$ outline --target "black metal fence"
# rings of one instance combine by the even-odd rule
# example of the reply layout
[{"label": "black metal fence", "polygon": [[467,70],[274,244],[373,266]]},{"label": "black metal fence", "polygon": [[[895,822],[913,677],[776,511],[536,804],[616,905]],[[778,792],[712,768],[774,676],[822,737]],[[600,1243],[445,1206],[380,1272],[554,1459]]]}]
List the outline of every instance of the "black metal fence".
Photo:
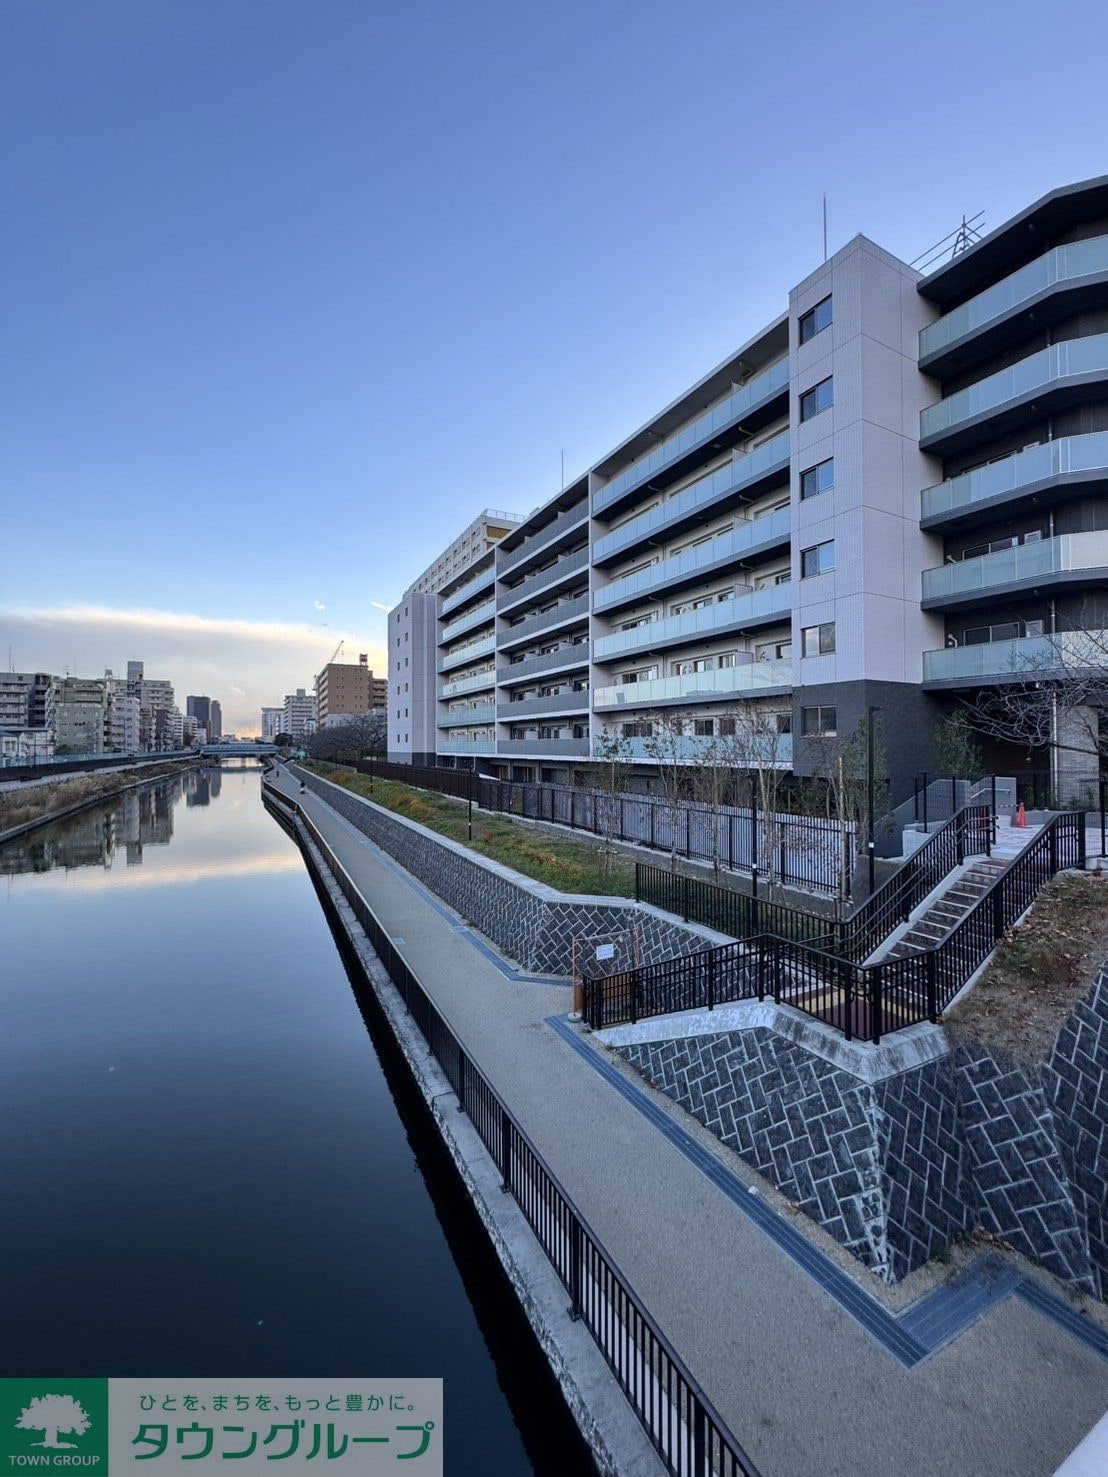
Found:
[{"label": "black metal fence", "polygon": [[690,800],[673,801],[656,795],[613,794],[592,788],[491,778],[472,771],[364,760],[355,765],[358,772],[469,800],[486,810],[562,825],[614,842],[635,844],[752,875],[756,890],[759,879],[771,875],[784,883],[832,893],[838,891],[840,871],[845,870],[848,888],[854,864],[853,834],[848,826],[849,845],[842,846],[840,823],[827,818],[782,810],[768,829],[757,806],[713,806]]},{"label": "black metal fence", "polygon": [[569,1296],[571,1316],[584,1322],[667,1469],[676,1477],[758,1477],[757,1470],[666,1339],[522,1128],[444,1019],[311,819],[297,803],[271,790],[272,796],[298,815],[353,910],[411,1016],[499,1170],[503,1189],[512,1194]]},{"label": "black metal fence", "polygon": [[[595,1028],[652,1015],[705,1007],[754,995],[788,1004],[854,1037],[879,1042],[884,1034],[926,1021],[934,1022],[1042,888],[1059,870],[1085,867],[1086,841],[1084,813],[1057,815],[1005,869],[936,947],[866,965],[803,940],[766,933],[721,948],[583,983],[585,1020]],[[966,828],[980,824],[967,816]]]},{"label": "black metal fence", "polygon": [[681,874],[640,863],[636,865],[636,899],[740,939],[771,934],[823,949],[860,963],[897,927],[942,879],[969,856],[988,853],[995,835],[994,819],[987,805],[967,806],[938,830],[877,890],[847,919],[842,921],[743,894]]}]

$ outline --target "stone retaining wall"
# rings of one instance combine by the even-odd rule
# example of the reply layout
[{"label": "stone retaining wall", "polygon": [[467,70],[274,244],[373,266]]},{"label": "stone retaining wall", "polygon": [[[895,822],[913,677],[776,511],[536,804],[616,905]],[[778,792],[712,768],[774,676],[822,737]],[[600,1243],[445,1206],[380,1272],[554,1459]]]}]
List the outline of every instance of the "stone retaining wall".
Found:
[{"label": "stone retaining wall", "polygon": [[523,968],[535,973],[569,977],[572,970],[573,939],[604,939],[635,924],[640,930],[642,964],[650,964],[695,952],[726,940],[708,930],[674,922],[652,909],[622,900],[591,897],[575,898],[525,878],[490,860],[474,856],[467,849],[316,775],[296,767],[295,773],[317,794]]},{"label": "stone retaining wall", "polygon": [[1108,1283],[1108,977],[1106,966],[1061,1031],[1044,1063],[1020,1065],[977,1043],[961,1043],[947,1056],[870,1083],[765,1027],[619,1045],[614,1048],[652,1083],[684,1107],[884,1280],[895,1283],[964,1231],[981,1226],[1081,1290],[1103,1296]]}]

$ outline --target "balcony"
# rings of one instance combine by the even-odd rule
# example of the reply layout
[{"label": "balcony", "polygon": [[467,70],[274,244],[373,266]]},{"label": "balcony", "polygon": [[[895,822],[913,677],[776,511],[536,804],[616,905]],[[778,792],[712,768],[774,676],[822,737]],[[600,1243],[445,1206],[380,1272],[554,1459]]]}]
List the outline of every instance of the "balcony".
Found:
[{"label": "balcony", "polygon": [[1064,341],[1037,352],[921,411],[920,448],[948,453],[973,442],[981,426],[988,426],[990,435],[1013,426],[1033,415],[1036,419],[1076,401],[1108,396],[1108,334],[1098,334]]},{"label": "balcony", "polygon": [[515,722],[529,717],[546,715],[587,713],[589,709],[589,693],[587,689],[579,692],[565,691],[555,695],[525,698],[518,701],[497,703],[496,718],[502,722]]},{"label": "balcony", "polygon": [[438,644],[444,645],[468,631],[494,619],[495,615],[495,600],[491,599],[473,607],[455,620],[441,629]]},{"label": "balcony", "polygon": [[997,508],[1022,498],[1041,495],[1043,502],[1059,501],[1096,484],[1108,481],[1108,431],[1061,438],[1035,446],[923,490],[921,527],[928,529],[945,525],[959,526],[987,520]]},{"label": "balcony", "polygon": [[496,710],[493,704],[482,704],[468,708],[445,713],[438,718],[438,728],[454,728],[471,726],[493,722],[496,717]]},{"label": "balcony", "polygon": [[923,652],[923,681],[925,685],[961,686],[1032,680],[1040,676],[1047,678],[1053,673],[1078,670],[1084,666],[1102,667],[1108,647],[1108,631],[1076,632],[1048,636],[1023,637]]},{"label": "balcony", "polygon": [[555,587],[563,581],[589,567],[589,549],[585,547],[560,559],[550,568],[536,572],[523,580],[514,588],[500,590],[497,599],[497,610],[499,614],[504,614],[538,598],[539,594]]},{"label": "balcony", "polygon": [[587,592],[571,600],[562,601],[553,609],[535,614],[516,625],[503,627],[499,633],[498,644],[500,651],[508,650],[526,642],[538,634],[547,632],[588,617],[589,599]]},{"label": "balcony", "polygon": [[725,399],[661,443],[656,449],[615,476],[593,495],[593,516],[610,511],[647,481],[664,474],[679,475],[682,464],[694,453],[701,452],[721,435],[735,431],[741,422],[760,411],[765,411],[773,401],[787,394],[790,379],[789,360],[786,356],[755,376]]},{"label": "balcony", "polygon": [[486,756],[496,754],[496,744],[494,740],[488,739],[478,740],[457,740],[439,741],[436,745],[436,753],[441,756]]},{"label": "balcony", "polygon": [[526,658],[519,662],[507,664],[501,663],[496,670],[498,683],[510,685],[544,673],[565,669],[570,670],[589,665],[589,647],[587,641],[575,645],[561,646],[555,651]]},{"label": "balcony", "polygon": [[647,622],[630,630],[595,638],[593,643],[594,661],[598,663],[614,661],[634,653],[647,652],[709,639],[713,637],[777,622],[790,617],[792,606],[791,584],[785,584],[754,591],[661,620]]},{"label": "balcony", "polygon": [[594,611],[600,613],[624,607],[725,571],[732,564],[747,558],[753,558],[789,544],[791,534],[791,508],[782,508],[771,514],[744,522],[706,543],[660,561],[634,574],[626,576],[596,590],[594,597]]},{"label": "balcony", "polygon": [[753,495],[775,479],[787,476],[790,464],[790,432],[785,430],[751,452],[735,456],[732,461],[595,541],[593,550],[594,564],[601,565],[625,556],[644,543],[663,541],[724,511],[736,501]]},{"label": "balcony", "polygon": [[495,633],[490,633],[486,637],[450,652],[440,659],[437,670],[442,673],[492,653],[495,649],[496,643]]},{"label": "balcony", "polygon": [[1060,535],[1052,539],[1042,540],[925,570],[922,577],[922,604],[924,608],[953,608],[975,604],[984,596],[1002,596],[1044,586],[1092,584],[1103,585],[1108,579],[1108,530]]},{"label": "balcony", "polygon": [[504,739],[497,741],[497,757],[571,757],[588,758],[590,753],[590,740],[586,738],[562,738],[552,739],[527,738],[523,739]]},{"label": "balcony", "polygon": [[789,659],[751,661],[735,667],[665,677],[628,684],[594,689],[593,706],[596,711],[618,708],[641,708],[682,702],[686,703],[748,697],[790,690],[792,685],[792,668]]},{"label": "balcony", "polygon": [[472,692],[495,688],[495,669],[490,668],[485,671],[439,685],[438,698],[442,700]]},{"label": "balcony", "polygon": [[[680,763],[703,764],[708,760],[738,767],[791,768],[793,756],[793,737],[790,732],[771,735],[750,735],[744,740],[742,736],[714,738],[685,735],[672,742],[666,738],[665,751],[667,758],[672,754]],[[652,751],[651,740],[641,738],[623,739],[620,755],[630,761],[657,762],[657,750]]]},{"label": "balcony", "polygon": [[494,584],[496,575],[494,564],[490,561],[489,565],[478,574],[459,587],[443,600],[439,613],[440,617],[459,607],[485,589],[491,589]]},{"label": "balcony", "polygon": [[585,499],[573,507],[560,513],[552,520],[526,539],[519,547],[510,551],[501,550],[498,559],[498,578],[504,579],[507,574],[525,565],[532,559],[547,557],[557,543],[577,530],[583,533],[588,522],[588,507]]},{"label": "balcony", "polygon": [[1103,302],[1108,294],[1108,235],[1058,246],[965,302],[919,333],[919,368],[936,375],[960,369],[1013,343],[1031,328],[1050,324],[1087,306]]}]

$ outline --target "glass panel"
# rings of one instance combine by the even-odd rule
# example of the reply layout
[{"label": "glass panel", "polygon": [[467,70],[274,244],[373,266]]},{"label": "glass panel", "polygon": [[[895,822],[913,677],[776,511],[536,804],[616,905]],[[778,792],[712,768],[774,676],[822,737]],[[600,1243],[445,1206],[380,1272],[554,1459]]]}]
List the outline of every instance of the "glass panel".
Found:
[{"label": "glass panel", "polygon": [[727,601],[714,601],[709,605],[661,620],[653,621],[631,630],[597,638],[594,643],[594,661],[608,661],[630,651],[652,648],[660,642],[673,641],[680,637],[692,638],[739,626],[746,620],[788,615],[791,609],[791,593],[788,587],[771,586],[763,590],[739,596]]},{"label": "glass panel", "polygon": [[1023,450],[987,466],[974,469],[946,482],[924,489],[922,496],[922,516],[927,517],[944,514],[977,502],[1003,496],[1053,476],[1090,471],[1108,471],[1108,431],[1060,439]]}]

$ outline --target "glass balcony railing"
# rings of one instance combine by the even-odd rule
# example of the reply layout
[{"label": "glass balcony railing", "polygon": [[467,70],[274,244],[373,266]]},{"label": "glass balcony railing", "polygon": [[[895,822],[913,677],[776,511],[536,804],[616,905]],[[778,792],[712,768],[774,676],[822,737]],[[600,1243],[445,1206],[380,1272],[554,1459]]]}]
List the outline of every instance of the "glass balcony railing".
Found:
[{"label": "glass balcony railing", "polygon": [[599,513],[640,484],[661,472],[685,455],[743,418],[755,406],[788,389],[789,380],[789,362],[786,356],[758,374],[723,400],[668,438],[659,446],[624,470],[593,495],[593,512]]},{"label": "glass balcony railing", "polygon": [[496,609],[495,600],[491,599],[466,612],[454,621],[442,628],[439,639],[440,643],[448,642],[466,631],[494,618]]},{"label": "glass balcony railing", "polygon": [[596,613],[641,598],[680,581],[684,576],[696,574],[733,559],[740,559],[760,547],[773,545],[789,539],[791,528],[791,508],[783,508],[762,517],[743,522],[708,542],[668,558],[598,589],[593,599]]},{"label": "glass balcony railing", "polygon": [[541,593],[571,576],[587,569],[589,562],[589,551],[587,546],[562,556],[548,567],[534,572],[511,588],[503,588],[500,592],[497,603],[498,612],[505,613],[538,597]]},{"label": "glass balcony railing", "polygon": [[1079,480],[1083,472],[1108,478],[1108,431],[1081,435],[1061,438],[1035,446],[923,490],[922,497],[922,516],[927,519],[946,514],[955,514],[1006,495],[1019,496],[1022,490],[1056,477],[1068,477]]},{"label": "glass balcony railing", "polygon": [[970,682],[989,677],[1020,679],[1025,680],[1037,673],[1049,674],[1061,670],[1072,670],[1085,666],[1102,667],[1108,644],[1108,631],[1081,631],[1049,636],[1022,637],[923,652],[923,682],[954,681]]},{"label": "glass balcony railing", "polygon": [[594,560],[599,562],[629,550],[692,514],[706,512],[716,503],[777,470],[787,471],[790,458],[790,437],[787,428],[753,451],[734,457],[731,462],[693,483],[665,501],[595,541]]},{"label": "glass balcony railing", "polygon": [[496,750],[495,740],[489,739],[468,740],[453,739],[444,741],[439,741],[436,746],[436,752],[440,755],[457,756],[480,755],[493,755]]},{"label": "glass balcony railing", "polygon": [[1083,278],[1108,273],[1108,236],[1101,236],[1056,247],[950,312],[920,332],[919,351],[921,361],[972,333],[983,329],[1053,286],[1076,285]]},{"label": "glass balcony railing", "polygon": [[443,700],[475,691],[494,688],[496,679],[494,668],[441,684],[438,690],[438,699]]},{"label": "glass balcony railing", "polygon": [[448,728],[455,728],[489,723],[495,720],[496,712],[494,705],[490,704],[484,704],[448,712],[438,718],[439,727]]},{"label": "glass balcony railing", "polygon": [[973,558],[949,563],[924,571],[922,578],[922,597],[925,601],[977,593],[1027,580],[1039,579],[1057,573],[1101,570],[1108,569],[1108,530],[1064,535],[1025,544]]},{"label": "glass balcony railing", "polygon": [[523,562],[539,554],[557,539],[567,532],[584,525],[588,518],[587,502],[583,499],[577,505],[559,514],[538,531],[530,536],[517,548],[510,551],[502,550],[499,556],[498,577],[502,578]]},{"label": "glass balcony railing", "polygon": [[786,584],[744,594],[660,620],[648,622],[629,630],[596,638],[593,643],[594,661],[599,662],[611,661],[640,650],[656,648],[661,645],[677,644],[684,639],[691,641],[706,638],[726,630],[741,628],[744,623],[776,618],[787,618],[791,611],[791,586]]},{"label": "glass balcony railing", "polygon": [[496,644],[495,634],[490,634],[480,640],[470,643],[466,646],[447,653],[438,663],[438,671],[442,673],[493,652]]},{"label": "glass balcony railing", "polygon": [[792,666],[788,659],[776,660],[756,660],[734,667],[678,675],[595,689],[593,696],[594,710],[623,707],[646,707],[653,704],[685,700],[689,701],[746,695],[792,686]]},{"label": "glass balcony railing", "polygon": [[[773,735],[751,735],[744,740],[739,737],[714,738],[686,735],[674,741],[667,738],[665,745],[666,758],[673,756],[680,762],[703,763],[706,758],[724,761],[740,767],[745,764],[761,767],[791,767],[793,755],[793,737],[790,732]],[[651,740],[642,737],[623,740],[623,753],[629,761],[657,762],[657,751],[652,748]]]},{"label": "glass balcony railing", "polygon": [[1093,375],[1108,375],[1108,335],[1103,333],[1064,341],[1037,352],[921,411],[921,442],[952,432],[964,424],[1001,410],[1010,402],[1039,393],[1068,379]]},{"label": "glass balcony railing", "polygon": [[483,589],[492,587],[495,580],[495,565],[490,562],[489,566],[443,599],[440,616],[447,614]]}]

